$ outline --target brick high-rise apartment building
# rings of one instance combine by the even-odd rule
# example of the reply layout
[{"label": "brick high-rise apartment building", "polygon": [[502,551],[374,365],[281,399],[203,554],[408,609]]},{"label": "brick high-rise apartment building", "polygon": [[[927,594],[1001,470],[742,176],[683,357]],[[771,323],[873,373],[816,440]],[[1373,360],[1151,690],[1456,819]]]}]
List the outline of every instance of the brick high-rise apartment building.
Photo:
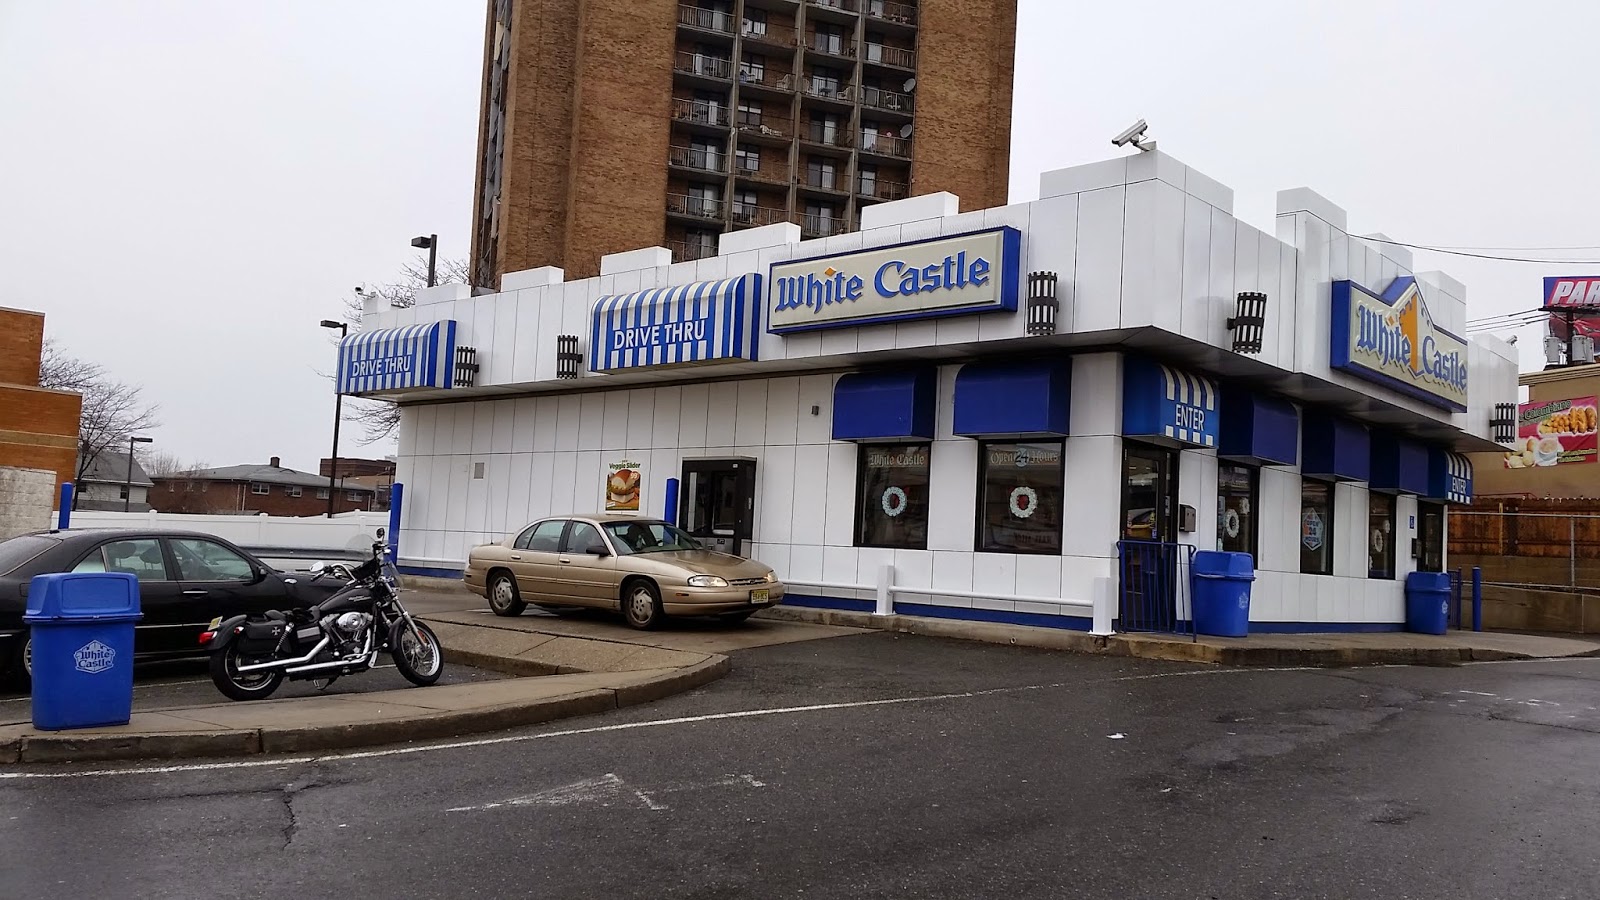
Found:
[{"label": "brick high-rise apartment building", "polygon": [[595,275],[601,255],[652,245],[670,246],[679,261],[714,255],[719,232],[786,221],[800,224],[807,238],[852,230],[865,205],[935,191],[952,191],[971,209],[1006,204],[1017,1],[998,0],[489,0],[472,255],[474,283],[495,289],[503,273],[548,265],[563,266],[570,278]]}]

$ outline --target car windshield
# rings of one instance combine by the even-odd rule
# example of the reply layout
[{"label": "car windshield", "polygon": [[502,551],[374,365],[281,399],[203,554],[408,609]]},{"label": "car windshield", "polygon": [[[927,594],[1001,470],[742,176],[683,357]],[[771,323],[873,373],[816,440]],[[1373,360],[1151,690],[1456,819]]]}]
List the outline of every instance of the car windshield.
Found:
[{"label": "car windshield", "polygon": [[0,542],[0,575],[10,574],[23,565],[57,544],[57,540],[40,536],[24,535]]},{"label": "car windshield", "polygon": [[613,522],[603,525],[620,555],[628,554],[692,550],[701,549],[699,541],[672,525],[662,522]]}]

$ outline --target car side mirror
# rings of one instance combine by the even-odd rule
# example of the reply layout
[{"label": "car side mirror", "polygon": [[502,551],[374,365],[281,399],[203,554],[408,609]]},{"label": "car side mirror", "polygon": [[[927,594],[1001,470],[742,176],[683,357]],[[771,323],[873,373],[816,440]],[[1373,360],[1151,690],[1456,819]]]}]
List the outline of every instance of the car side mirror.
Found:
[{"label": "car side mirror", "polygon": [[600,557],[609,556],[610,552],[604,544],[598,543],[589,545],[586,549],[584,553]]},{"label": "car side mirror", "polygon": [[327,568],[327,564],[324,562],[319,560],[314,562],[309,566],[308,571],[315,575],[319,575],[325,572]]},{"label": "car side mirror", "polygon": [[381,541],[385,538],[386,532],[385,528],[380,527],[376,529],[375,535],[378,541]]}]

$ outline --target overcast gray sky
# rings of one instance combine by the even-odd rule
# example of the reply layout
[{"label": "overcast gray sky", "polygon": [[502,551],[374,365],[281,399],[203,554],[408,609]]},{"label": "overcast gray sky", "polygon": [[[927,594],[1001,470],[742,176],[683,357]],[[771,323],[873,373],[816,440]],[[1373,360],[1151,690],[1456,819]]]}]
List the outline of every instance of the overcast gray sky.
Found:
[{"label": "overcast gray sky", "polygon": [[[162,405],[159,448],[216,465],[267,460],[311,470],[330,448],[332,345],[317,321],[338,316],[352,285],[389,279],[407,258],[412,235],[438,232],[445,255],[465,254],[470,213],[484,3],[479,0],[284,0],[272,3],[165,0],[0,0],[0,305],[44,310],[48,332],[70,352],[97,361]],[[1307,185],[1350,211],[1350,229],[1428,245],[1526,247],[1600,245],[1600,80],[1587,42],[1600,31],[1600,5],[1591,0],[1322,2],[1149,0],[1139,3],[1021,0],[1011,199],[1035,198],[1038,172],[1117,155],[1108,138],[1143,116],[1163,150],[1235,189],[1237,215],[1271,232],[1276,190]],[[1600,265],[1543,266],[1421,256],[1417,267],[1448,270],[1468,285],[1470,318],[1537,306],[1542,275],[1600,273]],[[1524,369],[1538,366],[1537,331],[1523,332]],[[344,440],[346,454],[392,452]],[[1547,256],[1600,260],[1600,249]]]}]

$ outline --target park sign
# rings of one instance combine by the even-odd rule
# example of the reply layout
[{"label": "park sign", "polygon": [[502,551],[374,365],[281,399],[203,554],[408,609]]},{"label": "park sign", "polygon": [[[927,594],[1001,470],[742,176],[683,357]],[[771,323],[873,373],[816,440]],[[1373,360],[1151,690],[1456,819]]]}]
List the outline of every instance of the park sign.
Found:
[{"label": "park sign", "polygon": [[1544,307],[1549,308],[1600,309],[1600,275],[1594,276],[1582,276],[1548,277],[1544,278]]},{"label": "park sign", "polygon": [[1010,226],[965,234],[771,265],[767,287],[768,331],[776,333],[907,320],[1017,308],[1022,234]]},{"label": "park sign", "polygon": [[1415,278],[1408,276],[1395,279],[1380,296],[1352,281],[1335,281],[1332,286],[1331,367],[1449,410],[1464,412],[1467,408],[1468,372],[1466,340],[1436,325]]}]

